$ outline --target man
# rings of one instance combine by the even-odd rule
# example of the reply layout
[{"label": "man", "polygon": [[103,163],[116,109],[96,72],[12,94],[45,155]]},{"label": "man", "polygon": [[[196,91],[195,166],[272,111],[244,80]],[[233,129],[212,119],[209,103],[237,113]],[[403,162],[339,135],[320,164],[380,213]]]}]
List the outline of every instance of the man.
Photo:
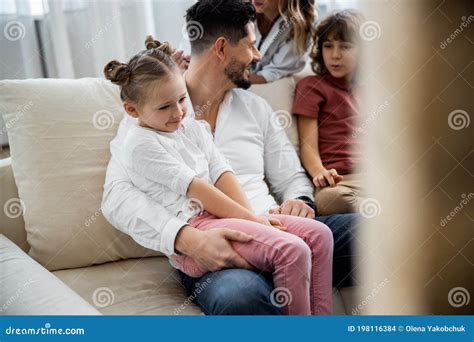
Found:
[{"label": "man", "polygon": [[[197,25],[201,30],[199,38],[191,41],[192,57],[186,76],[186,83],[190,102],[187,115],[194,115],[197,120],[205,120],[214,136],[215,143],[230,164],[257,214],[272,212],[313,218],[313,187],[302,168],[296,153],[282,128],[274,124],[270,106],[260,97],[239,88],[249,88],[250,66],[259,60],[260,55],[255,45],[255,10],[249,2],[239,0],[199,1],[187,10],[187,24]],[[243,233],[223,228],[200,231],[170,215],[163,207],[133,186],[116,155],[129,124],[126,117],[121,123],[117,136],[111,144],[112,157],[107,172],[102,208],[104,216],[116,227],[129,235],[142,245],[169,255],[180,253],[188,255],[211,272],[198,279],[180,273],[182,282],[189,294],[193,293],[196,283],[206,281],[208,285],[205,290],[195,294],[197,303],[206,314],[239,314],[244,315],[267,314],[281,314],[279,307],[272,304],[273,285],[270,276],[256,271],[239,255],[232,248],[231,241],[247,242],[252,238]],[[355,217],[349,214],[319,219],[323,222],[330,219],[335,240],[335,263],[341,255],[351,255],[348,242]],[[345,261],[344,278],[350,271],[349,263]],[[271,194],[270,189],[282,204],[278,205]]]}]

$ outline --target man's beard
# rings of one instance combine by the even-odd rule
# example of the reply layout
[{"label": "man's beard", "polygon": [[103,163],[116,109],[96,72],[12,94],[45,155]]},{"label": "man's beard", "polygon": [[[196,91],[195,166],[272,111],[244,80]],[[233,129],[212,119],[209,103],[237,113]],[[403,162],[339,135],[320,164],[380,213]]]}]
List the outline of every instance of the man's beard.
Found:
[{"label": "man's beard", "polygon": [[229,63],[224,70],[225,75],[239,88],[248,89],[251,85],[250,79],[245,79],[244,74],[248,67],[246,63],[241,62],[234,58],[229,62]]}]

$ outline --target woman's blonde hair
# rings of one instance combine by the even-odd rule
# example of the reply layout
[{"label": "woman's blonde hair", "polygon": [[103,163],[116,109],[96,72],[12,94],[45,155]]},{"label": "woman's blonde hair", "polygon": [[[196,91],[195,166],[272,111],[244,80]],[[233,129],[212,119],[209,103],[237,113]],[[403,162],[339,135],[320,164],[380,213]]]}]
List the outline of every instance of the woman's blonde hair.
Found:
[{"label": "woman's blonde hair", "polygon": [[315,6],[315,0],[279,0],[279,10],[280,14],[292,27],[291,35],[295,49],[298,53],[303,54],[311,44],[311,38],[313,30],[313,25],[316,17]]},{"label": "woman's blonde hair", "polygon": [[145,42],[146,49],[133,56],[128,63],[122,63],[116,60],[109,61],[104,67],[104,76],[113,83],[120,86],[121,91],[120,94],[122,101],[129,101],[138,105],[145,101],[149,82],[155,81],[174,72],[179,72],[178,68],[171,58],[171,56],[174,50],[168,42],[162,43],[156,40],[151,36],[147,36]]}]

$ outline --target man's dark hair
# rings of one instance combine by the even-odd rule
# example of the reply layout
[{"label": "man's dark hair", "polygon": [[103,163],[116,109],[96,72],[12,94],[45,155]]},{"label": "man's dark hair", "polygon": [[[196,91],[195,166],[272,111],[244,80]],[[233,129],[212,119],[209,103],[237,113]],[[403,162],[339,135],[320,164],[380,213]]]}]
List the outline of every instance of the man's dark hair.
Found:
[{"label": "man's dark hair", "polygon": [[191,48],[193,54],[200,54],[212,45],[218,37],[225,37],[231,44],[235,45],[248,34],[247,28],[247,24],[256,20],[256,14],[253,5],[247,0],[200,0],[188,9],[186,15],[186,26],[188,35],[190,40]]}]

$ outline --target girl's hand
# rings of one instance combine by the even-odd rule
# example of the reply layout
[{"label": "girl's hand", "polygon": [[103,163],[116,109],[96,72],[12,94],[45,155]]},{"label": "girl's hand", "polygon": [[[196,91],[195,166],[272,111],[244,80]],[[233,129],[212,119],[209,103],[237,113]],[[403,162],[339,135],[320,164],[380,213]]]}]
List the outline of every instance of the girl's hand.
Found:
[{"label": "girl's hand", "polygon": [[183,73],[186,71],[189,65],[191,57],[190,56],[185,54],[183,51],[179,51],[175,50],[172,55],[171,58]]},{"label": "girl's hand", "polygon": [[323,188],[327,186],[329,186],[333,187],[343,179],[343,176],[339,175],[335,169],[333,169],[327,170],[325,169],[319,173],[313,178],[313,182],[316,187],[319,188]]},{"label": "girl's hand", "polygon": [[271,216],[265,217],[267,216],[257,216],[255,222],[271,227],[272,227],[285,231],[287,230],[277,218]]}]

